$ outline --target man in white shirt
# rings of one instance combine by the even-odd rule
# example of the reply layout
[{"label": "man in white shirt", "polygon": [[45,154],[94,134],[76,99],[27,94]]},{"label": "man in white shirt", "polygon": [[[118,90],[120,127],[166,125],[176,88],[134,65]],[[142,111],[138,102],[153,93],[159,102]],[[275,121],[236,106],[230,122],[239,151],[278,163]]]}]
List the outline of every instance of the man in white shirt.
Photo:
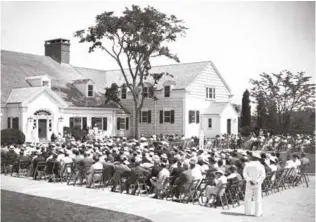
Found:
[{"label": "man in white shirt", "polygon": [[266,176],[265,169],[263,165],[259,162],[260,157],[261,158],[259,154],[255,153],[254,152],[251,158],[251,161],[247,163],[246,164],[243,171],[243,176],[247,183],[246,182],[245,203],[245,214],[248,215],[252,215],[251,211],[252,197],[255,203],[255,216],[259,217],[260,216],[262,215],[262,191],[261,187],[262,183]]},{"label": "man in white shirt", "polygon": [[102,178],[101,179],[102,175],[103,174],[99,175],[95,175],[95,171],[98,170],[103,170],[103,165],[100,160],[99,157],[100,156],[95,155],[93,158],[94,163],[91,167],[89,171],[88,179],[87,184],[87,188],[90,188],[92,184],[93,180],[93,176],[95,180],[103,179]]}]

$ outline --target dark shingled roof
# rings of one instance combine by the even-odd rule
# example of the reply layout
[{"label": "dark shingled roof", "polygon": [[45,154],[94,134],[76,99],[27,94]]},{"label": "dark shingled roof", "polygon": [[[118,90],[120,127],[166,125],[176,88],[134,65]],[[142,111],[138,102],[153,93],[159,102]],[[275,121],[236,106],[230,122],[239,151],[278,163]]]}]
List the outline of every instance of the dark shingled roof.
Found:
[{"label": "dark shingled roof", "polygon": [[19,88],[27,88],[31,87],[25,79],[26,77],[44,75],[52,76],[52,90],[66,102],[69,106],[84,107],[119,108],[113,104],[104,104],[105,98],[104,100],[103,91],[97,88],[97,92],[94,98],[88,98],[79,91],[73,84],[74,81],[86,81],[88,78],[95,82],[94,76],[89,76],[89,74],[84,75],[76,69],[81,69],[76,67],[74,67],[69,64],[62,64],[58,63],[49,57],[9,51],[1,50],[1,103],[5,105],[12,89]]}]

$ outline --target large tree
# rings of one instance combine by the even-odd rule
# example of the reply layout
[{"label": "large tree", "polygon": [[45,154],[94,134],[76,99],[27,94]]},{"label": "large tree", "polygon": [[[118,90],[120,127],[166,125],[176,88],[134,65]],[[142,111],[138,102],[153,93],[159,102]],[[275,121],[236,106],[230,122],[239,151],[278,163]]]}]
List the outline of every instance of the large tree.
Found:
[{"label": "large tree", "polygon": [[265,100],[262,94],[259,94],[257,97],[257,125],[256,125],[258,129],[261,129],[266,127],[267,113],[266,107]]},{"label": "large tree", "polygon": [[243,94],[242,102],[241,115],[241,127],[246,127],[251,125],[251,113],[250,98],[250,94],[248,90],[244,90],[246,91]]},{"label": "large tree", "polygon": [[306,76],[305,72],[298,72],[295,74],[289,71],[284,70],[277,74],[268,74],[266,73],[260,74],[261,79],[257,80],[251,79],[250,82],[253,86],[251,90],[251,96],[258,98],[259,94],[263,99],[267,109],[271,109],[267,111],[271,115],[276,111],[276,116],[280,130],[285,131],[289,128],[290,124],[291,117],[293,112],[302,111],[314,107],[315,101],[315,84],[311,83],[311,76]]},{"label": "large tree", "polygon": [[176,54],[173,54],[168,47],[168,43],[176,41],[178,37],[184,36],[187,28],[183,25],[183,21],[172,15],[169,16],[149,6],[143,9],[133,4],[131,8],[125,8],[121,16],[117,16],[112,12],[104,12],[96,16],[96,24],[90,27],[86,30],[79,30],[74,35],[79,38],[81,43],[90,43],[89,53],[96,49],[100,49],[115,60],[125,80],[125,84],[121,85],[114,84],[106,90],[107,99],[116,103],[121,107],[123,107],[117,95],[119,87],[127,87],[132,95],[133,103],[134,131],[134,137],[139,138],[138,125],[139,112],[142,108],[144,100],[147,95],[143,94],[144,82],[149,80],[153,83],[149,94],[150,97],[155,98],[154,94],[155,88],[162,76],[167,75],[173,75],[168,73],[151,73],[151,63],[154,58],[159,57],[165,57],[175,61],[180,62]]}]

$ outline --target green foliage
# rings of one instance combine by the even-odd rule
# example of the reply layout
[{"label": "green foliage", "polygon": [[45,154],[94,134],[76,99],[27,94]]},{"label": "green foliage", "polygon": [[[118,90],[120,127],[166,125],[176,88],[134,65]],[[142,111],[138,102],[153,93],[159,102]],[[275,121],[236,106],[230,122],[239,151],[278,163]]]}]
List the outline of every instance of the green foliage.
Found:
[{"label": "green foliage", "polygon": [[[260,74],[260,79],[258,80],[251,79],[250,82],[253,86],[251,90],[251,96],[252,96],[262,103],[259,107],[261,108],[263,103],[267,114],[267,126],[273,128],[283,131],[283,130],[287,130],[291,127],[292,117],[294,113],[313,108],[315,104],[315,84],[310,83],[311,78],[310,76],[306,76],[304,72],[299,72],[295,74],[285,70],[277,74],[268,74],[266,73]],[[261,100],[258,100],[259,96]],[[262,109],[260,112],[263,113]]]},{"label": "green foliage", "polygon": [[[149,97],[157,99],[154,94],[156,86],[163,76],[173,76],[168,73],[151,73],[151,63],[154,58],[159,57],[166,57],[179,63],[177,55],[172,53],[167,45],[172,42],[176,41],[178,37],[184,36],[187,28],[183,25],[183,21],[178,19],[173,15],[169,16],[160,12],[154,8],[149,6],[143,9],[138,6],[133,5],[131,9],[125,8],[121,16],[114,15],[114,12],[104,12],[96,16],[96,24],[87,28],[86,30],[79,30],[75,32],[74,36],[79,38],[81,43],[89,43],[89,52],[93,52],[96,49],[100,49],[115,60],[125,81],[125,86],[132,95],[134,106],[135,114],[134,118],[136,131],[136,137],[138,137],[138,114],[142,107],[146,96],[142,94],[144,86],[144,82],[151,82],[152,88]],[[105,89],[106,102],[112,101],[118,104],[122,107],[118,94],[119,90],[122,86],[113,86]]]},{"label": "green foliage", "polygon": [[267,115],[266,106],[264,98],[262,95],[263,94],[259,94],[257,98],[257,128],[265,128],[266,119]]},{"label": "green foliage", "polygon": [[248,90],[246,90],[243,94],[242,102],[241,115],[241,127],[251,126],[251,113],[250,98],[250,94]]},{"label": "green foliage", "polygon": [[25,136],[23,132],[17,129],[3,129],[5,130],[1,130],[1,145],[21,144],[23,144],[25,141]]}]

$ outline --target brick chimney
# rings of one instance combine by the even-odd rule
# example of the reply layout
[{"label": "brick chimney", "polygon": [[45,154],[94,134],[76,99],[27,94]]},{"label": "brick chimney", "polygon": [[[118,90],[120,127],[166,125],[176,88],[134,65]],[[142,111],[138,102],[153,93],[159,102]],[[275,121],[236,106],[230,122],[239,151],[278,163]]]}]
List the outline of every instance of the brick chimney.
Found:
[{"label": "brick chimney", "polygon": [[57,39],[49,40],[45,41],[45,56],[49,56],[50,57],[59,63],[65,63],[69,64],[70,60],[70,40],[59,38],[61,39]]}]

